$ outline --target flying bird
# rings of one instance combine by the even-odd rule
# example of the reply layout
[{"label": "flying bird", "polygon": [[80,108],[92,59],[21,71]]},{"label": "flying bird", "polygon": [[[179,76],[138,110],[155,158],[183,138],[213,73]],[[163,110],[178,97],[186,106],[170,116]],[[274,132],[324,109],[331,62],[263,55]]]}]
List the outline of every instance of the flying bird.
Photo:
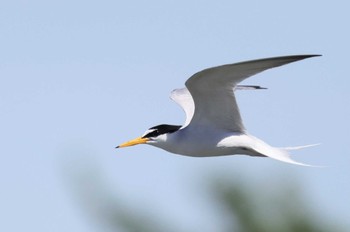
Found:
[{"label": "flying bird", "polygon": [[183,125],[173,125],[163,124],[149,128],[142,136],[115,147],[120,148],[141,144],[148,144],[165,150],[169,152],[187,156],[198,157],[203,157],[233,155],[237,154],[261,157],[269,157],[284,162],[301,165],[310,166],[290,159],[289,151],[314,146],[315,144],[297,147],[279,148],[270,145],[248,133],[243,124],[235,96],[235,90],[248,89],[264,89],[260,86],[242,85],[237,85],[247,78],[266,70],[308,58],[315,57],[321,55],[295,55],[269,58],[248,61],[224,65],[206,69],[196,73],[189,78],[185,84],[187,87],[173,90],[170,97],[183,109],[186,115],[186,119]]}]

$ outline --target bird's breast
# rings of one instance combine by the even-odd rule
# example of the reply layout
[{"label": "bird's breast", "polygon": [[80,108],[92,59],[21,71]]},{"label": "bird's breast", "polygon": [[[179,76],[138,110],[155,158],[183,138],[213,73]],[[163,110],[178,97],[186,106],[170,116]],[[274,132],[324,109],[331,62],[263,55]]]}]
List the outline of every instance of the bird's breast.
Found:
[{"label": "bird's breast", "polygon": [[[170,152],[187,156],[201,157],[216,156],[230,155],[239,153],[242,154],[242,150],[240,144],[235,142],[240,140],[241,133],[235,133],[215,130],[205,129],[195,129],[185,128],[174,133],[167,135],[166,141],[154,145],[156,146]],[[226,141],[224,145],[220,145],[221,141]]]}]

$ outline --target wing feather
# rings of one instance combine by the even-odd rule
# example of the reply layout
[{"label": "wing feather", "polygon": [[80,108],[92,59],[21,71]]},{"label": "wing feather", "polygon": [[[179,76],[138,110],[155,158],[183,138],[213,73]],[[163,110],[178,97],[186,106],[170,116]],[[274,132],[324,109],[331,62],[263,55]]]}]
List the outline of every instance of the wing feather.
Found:
[{"label": "wing feather", "polygon": [[242,81],[247,78],[268,69],[284,65],[293,62],[319,55],[298,55],[292,56],[277,57],[243,62],[225,65],[206,69],[195,74],[186,81],[186,86],[189,92],[185,97],[192,96],[194,104],[192,108],[194,112],[187,112],[184,106],[188,121],[188,117],[191,113],[193,115],[191,122],[185,122],[191,125],[202,126],[220,128],[229,131],[240,132],[244,132],[245,130],[241,117],[234,93],[235,86]]},{"label": "wing feather", "polygon": [[[173,101],[174,101],[184,110],[186,117],[185,122],[182,128],[186,127],[190,122],[193,116],[195,108],[193,99],[190,93],[187,88],[182,88],[180,89],[176,89],[171,92],[170,97]],[[256,90],[267,89],[265,88],[260,86],[250,85],[237,85],[235,89],[236,90]]]},{"label": "wing feather", "polygon": [[186,115],[186,117],[184,125],[181,127],[183,128],[187,126],[190,122],[193,116],[195,108],[192,96],[191,95],[187,88],[183,88],[179,89],[176,89],[171,92],[170,98],[178,104],[184,111]]}]

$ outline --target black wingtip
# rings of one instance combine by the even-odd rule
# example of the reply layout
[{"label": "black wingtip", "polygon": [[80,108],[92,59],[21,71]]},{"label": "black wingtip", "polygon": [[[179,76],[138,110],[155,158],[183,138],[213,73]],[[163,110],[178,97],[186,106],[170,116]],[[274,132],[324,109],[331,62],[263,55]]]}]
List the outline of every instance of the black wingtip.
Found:
[{"label": "black wingtip", "polygon": [[319,57],[323,55],[319,54],[310,54],[308,55],[299,55],[291,56],[292,60],[293,60],[292,62],[306,59],[315,57]]},{"label": "black wingtip", "polygon": [[264,89],[268,89],[266,87],[258,86],[251,86],[255,89],[259,89],[258,90]]},{"label": "black wingtip", "polygon": [[320,54],[313,54],[309,55],[305,55],[305,58],[318,57],[323,56]]},{"label": "black wingtip", "polygon": [[236,89],[243,90],[264,90],[268,89],[268,88],[260,86],[254,85],[238,85],[237,84]]},{"label": "black wingtip", "polygon": [[[307,54],[303,55],[294,55],[286,56],[284,57],[288,59],[289,58],[293,60],[299,60],[315,57],[319,57],[323,55],[320,54]],[[282,56],[281,58],[283,58]]]},{"label": "black wingtip", "polygon": [[295,57],[299,57],[301,59],[305,59],[315,57],[319,57],[323,55],[320,54],[311,54],[307,55],[298,55]]},{"label": "black wingtip", "polygon": [[291,55],[287,56],[275,57],[269,59],[269,58],[263,60],[276,60],[276,65],[274,67],[282,66],[283,65],[294,62],[306,59],[315,57],[319,57],[323,55],[320,54],[307,54],[303,55]]}]

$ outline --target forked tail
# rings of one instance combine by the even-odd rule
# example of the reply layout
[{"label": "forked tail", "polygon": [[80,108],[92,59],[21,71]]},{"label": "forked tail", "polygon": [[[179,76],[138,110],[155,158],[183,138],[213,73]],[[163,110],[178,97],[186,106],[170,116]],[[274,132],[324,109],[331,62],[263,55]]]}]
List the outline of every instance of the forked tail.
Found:
[{"label": "forked tail", "polygon": [[278,149],[285,153],[283,156],[284,156],[284,158],[280,160],[282,161],[290,163],[304,166],[315,167],[320,167],[322,166],[311,165],[295,161],[294,160],[290,158],[290,155],[288,151],[296,150],[300,150],[301,149],[315,146],[320,145],[319,143],[317,144],[312,144],[301,146],[290,147],[276,148]]},{"label": "forked tail", "polygon": [[305,148],[316,146],[320,145],[320,143],[316,143],[318,144],[311,144],[302,146],[288,147],[284,147],[280,149],[284,149],[288,151],[293,150],[299,150]]},{"label": "forked tail", "polygon": [[293,164],[305,166],[315,167],[319,167],[321,166],[310,165],[295,161],[291,158],[289,153],[288,151],[301,149],[318,145],[320,144],[314,144],[302,146],[292,147],[286,147],[282,148],[272,147],[266,144],[262,144],[260,143],[256,148],[255,146],[255,150],[264,155],[271,158],[281,161]]}]

